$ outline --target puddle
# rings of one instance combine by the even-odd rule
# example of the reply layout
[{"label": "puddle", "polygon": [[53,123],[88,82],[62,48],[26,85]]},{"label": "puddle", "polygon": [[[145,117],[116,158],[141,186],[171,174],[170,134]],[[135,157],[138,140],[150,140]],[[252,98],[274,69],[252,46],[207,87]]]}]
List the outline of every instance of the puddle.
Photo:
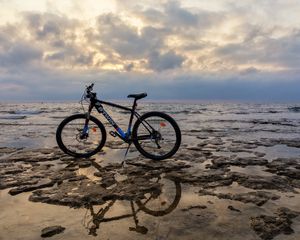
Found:
[{"label": "puddle", "polygon": [[300,157],[300,148],[290,147],[280,144],[272,147],[266,147],[260,146],[257,148],[255,149],[259,152],[263,152],[267,154],[263,157],[271,161],[277,158],[285,158],[296,157]]},{"label": "puddle", "polygon": [[253,165],[255,166],[248,166],[244,167],[232,166],[229,167],[230,171],[233,172],[243,173],[248,175],[259,176],[273,176],[273,174],[269,172],[265,171],[267,168],[263,166],[257,166]]}]

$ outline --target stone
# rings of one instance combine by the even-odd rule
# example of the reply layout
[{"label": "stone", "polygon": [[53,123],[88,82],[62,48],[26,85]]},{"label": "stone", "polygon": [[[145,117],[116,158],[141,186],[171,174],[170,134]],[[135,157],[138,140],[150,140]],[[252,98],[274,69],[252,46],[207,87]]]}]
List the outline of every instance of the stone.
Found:
[{"label": "stone", "polygon": [[230,204],[227,208],[232,211],[238,212],[242,212],[240,210],[235,208],[231,205]]},{"label": "stone", "polygon": [[49,226],[51,227],[47,227],[43,229],[42,230],[41,237],[45,238],[54,236],[54,235],[62,233],[65,229],[64,227],[60,226]]},{"label": "stone", "polygon": [[192,205],[194,206],[190,206],[186,208],[181,209],[181,211],[188,211],[194,209],[205,209],[208,207],[204,205]]}]

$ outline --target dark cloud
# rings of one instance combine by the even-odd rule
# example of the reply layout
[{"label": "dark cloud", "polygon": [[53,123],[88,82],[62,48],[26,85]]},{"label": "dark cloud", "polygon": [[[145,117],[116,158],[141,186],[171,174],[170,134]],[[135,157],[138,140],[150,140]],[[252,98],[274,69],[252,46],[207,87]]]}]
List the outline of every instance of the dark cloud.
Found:
[{"label": "dark cloud", "polygon": [[11,42],[9,47],[4,50],[3,49],[0,53],[0,66],[10,68],[14,67],[18,67],[21,65],[27,65],[31,63],[32,61],[37,60],[41,60],[43,55],[42,51],[31,44],[24,42],[19,42],[13,41],[15,42]]},{"label": "dark cloud", "polygon": [[124,70],[128,72],[129,72],[134,68],[134,64],[132,63],[128,63],[130,64],[126,64],[124,67]]},{"label": "dark cloud", "polygon": [[101,15],[98,19],[98,27],[99,33],[94,36],[94,40],[97,39],[104,45],[117,53],[125,58],[129,59],[140,58],[144,58],[149,51],[162,48],[163,46],[164,34],[164,30],[151,27],[146,27],[142,29],[140,34],[138,33],[138,29],[127,24],[119,17],[115,15],[111,14]]},{"label": "dark cloud", "polygon": [[287,36],[277,38],[267,37],[263,37],[257,42],[252,39],[251,42],[248,37],[246,42],[244,41],[239,43],[229,44],[215,49],[215,54],[219,57],[228,61],[232,63],[241,64],[253,63],[260,64],[274,64],[280,66],[299,69],[300,63],[300,33],[298,30],[296,33],[292,33]]},{"label": "dark cloud", "polygon": [[152,69],[156,71],[161,71],[171,69],[173,69],[181,66],[185,58],[171,51],[169,51],[169,52],[161,54],[157,52],[152,52],[149,57],[148,61],[148,65],[150,69]]},{"label": "dark cloud", "polygon": [[169,24],[173,27],[181,26],[188,27],[194,27],[198,25],[199,21],[200,20],[198,15],[193,13],[192,13],[186,9],[180,7],[180,3],[177,1],[173,1],[166,3],[164,10],[164,14],[166,21],[167,19],[167,24]]},{"label": "dark cloud", "polygon": [[35,38],[35,40],[51,41],[64,40],[64,38],[68,38],[68,40],[73,39],[73,41],[75,36],[74,31],[80,28],[80,21],[73,19],[60,15],[47,13],[23,12],[23,18],[27,27],[28,31],[30,32],[31,36]]},{"label": "dark cloud", "polygon": [[253,67],[248,67],[250,68],[247,68],[241,71],[240,74],[243,75],[256,74],[260,72],[257,68]]},{"label": "dark cloud", "polygon": [[[0,94],[2,100],[63,100],[69,99],[75,100],[79,99],[86,83],[96,82],[95,89],[103,99],[126,99],[127,94],[137,92],[144,91],[148,93],[148,99],[179,99],[212,100],[230,100],[253,101],[300,101],[300,97],[299,93],[300,83],[299,78],[293,77],[300,72],[292,74],[284,72],[274,74],[270,73],[254,73],[250,75],[226,74],[222,73],[211,75],[203,74],[203,76],[191,73],[181,74],[176,77],[172,77],[162,73],[147,75],[138,75],[130,73],[124,73],[108,71],[67,71],[51,70],[44,68],[24,69],[22,74],[1,76],[0,81],[1,85]],[[12,87],[16,90],[17,94],[6,93],[7,89],[11,89]]]}]

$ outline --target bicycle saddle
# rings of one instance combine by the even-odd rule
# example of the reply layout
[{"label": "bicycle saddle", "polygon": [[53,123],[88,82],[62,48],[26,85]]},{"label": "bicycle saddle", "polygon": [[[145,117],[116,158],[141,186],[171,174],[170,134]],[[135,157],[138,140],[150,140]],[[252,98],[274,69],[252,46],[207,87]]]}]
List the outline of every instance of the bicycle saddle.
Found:
[{"label": "bicycle saddle", "polygon": [[136,100],[141,99],[147,96],[147,93],[140,93],[138,94],[131,94],[126,97],[131,98],[135,98]]}]

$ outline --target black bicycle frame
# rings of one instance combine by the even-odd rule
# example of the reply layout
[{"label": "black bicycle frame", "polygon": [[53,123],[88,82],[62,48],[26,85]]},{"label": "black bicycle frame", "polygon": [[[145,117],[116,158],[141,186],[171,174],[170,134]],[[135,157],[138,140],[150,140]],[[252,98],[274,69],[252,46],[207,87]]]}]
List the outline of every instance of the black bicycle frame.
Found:
[{"label": "black bicycle frame", "polygon": [[[96,108],[99,113],[101,113],[114,128],[116,131],[116,135],[126,142],[130,142],[132,141],[131,136],[131,131],[132,123],[134,116],[138,119],[142,116],[135,111],[137,104],[135,98],[132,108],[125,107],[111,102],[108,102],[101,100],[91,98],[91,101],[88,112],[88,116],[86,120],[85,126],[88,126],[89,116],[94,106]],[[121,109],[127,111],[131,112],[131,113],[128,125],[127,132],[124,132],[117,124],[113,119],[105,110],[102,105],[102,104]],[[142,121],[144,122],[141,122],[144,126],[149,132],[150,135],[139,136],[139,139],[150,139],[151,137],[151,133],[152,133],[154,129],[147,121]]]}]

